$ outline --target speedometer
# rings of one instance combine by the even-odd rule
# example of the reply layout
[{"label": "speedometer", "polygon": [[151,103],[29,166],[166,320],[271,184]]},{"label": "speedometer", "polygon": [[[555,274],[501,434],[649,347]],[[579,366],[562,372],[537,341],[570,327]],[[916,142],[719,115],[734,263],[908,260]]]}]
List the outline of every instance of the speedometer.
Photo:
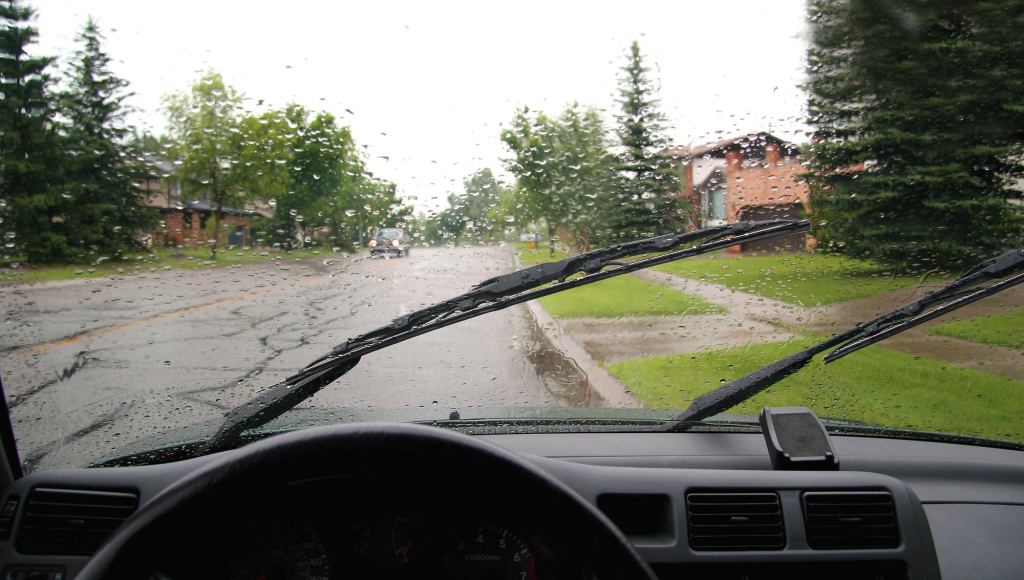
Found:
[{"label": "speedometer", "polygon": [[254,579],[275,580],[328,580],[331,576],[330,562],[327,549],[317,533],[310,528],[299,524],[289,526],[253,545],[239,561],[234,578],[242,580]]},{"label": "speedometer", "polygon": [[536,580],[537,574],[535,555],[527,543],[508,530],[500,526],[489,524],[480,524],[465,530],[456,536],[448,561],[451,578],[466,579]]}]

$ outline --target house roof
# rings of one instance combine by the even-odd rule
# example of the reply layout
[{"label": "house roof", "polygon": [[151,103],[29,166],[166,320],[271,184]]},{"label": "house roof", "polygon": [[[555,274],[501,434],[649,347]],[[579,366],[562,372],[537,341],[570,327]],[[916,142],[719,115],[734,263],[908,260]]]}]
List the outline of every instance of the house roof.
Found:
[{"label": "house roof", "polygon": [[[164,211],[182,211],[186,209],[202,212],[211,212],[215,211],[214,206],[209,201],[201,200],[199,201],[192,201],[182,204],[177,204],[171,207],[161,207],[160,209]],[[258,215],[258,212],[241,209],[223,205],[222,209],[224,213],[228,215],[245,216],[253,216]]]},{"label": "house roof", "polygon": [[[779,145],[784,155],[794,155],[798,153],[798,148],[795,144],[785,141],[766,132],[759,132],[737,136],[711,143],[670,148],[665,151],[666,155],[687,158],[706,155],[717,156],[723,156],[728,151],[744,151],[746,157],[763,157],[765,146],[771,144]],[[752,148],[753,152],[747,153]]]},{"label": "house roof", "polygon": [[152,169],[154,169],[164,174],[172,174],[176,169],[173,163],[168,159],[148,153],[144,153],[142,156],[145,164]]},{"label": "house roof", "polygon": [[712,177],[716,177],[720,184],[725,184],[724,163],[714,164],[710,163],[702,164],[698,163],[694,170],[693,183],[693,187],[698,188],[704,186]]}]

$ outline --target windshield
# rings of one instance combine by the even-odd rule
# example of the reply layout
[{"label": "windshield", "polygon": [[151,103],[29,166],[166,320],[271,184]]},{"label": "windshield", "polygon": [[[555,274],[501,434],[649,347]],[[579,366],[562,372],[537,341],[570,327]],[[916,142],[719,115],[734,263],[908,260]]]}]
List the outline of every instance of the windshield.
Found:
[{"label": "windshield", "polygon": [[[483,422],[542,431],[581,423],[594,431],[666,425],[704,393],[915,299],[1007,249],[1023,247],[1024,6],[1017,0],[964,3],[939,0],[682,3],[294,3],[123,3],[110,0],[4,0],[0,5],[0,226],[5,242],[0,260],[0,375],[22,460],[28,470],[90,465],[127,454],[210,440],[227,414],[348,340],[457,295],[501,274],[642,238],[766,220],[808,218],[811,231],[796,230],[632,272],[492,312],[368,354],[346,374],[258,430],[268,432],[355,421]],[[827,364],[818,357],[800,371],[706,421],[708,429],[752,425],[761,406],[809,406],[833,429],[871,426],[893,436],[961,436],[1024,444],[1024,289],[1017,286]]]}]

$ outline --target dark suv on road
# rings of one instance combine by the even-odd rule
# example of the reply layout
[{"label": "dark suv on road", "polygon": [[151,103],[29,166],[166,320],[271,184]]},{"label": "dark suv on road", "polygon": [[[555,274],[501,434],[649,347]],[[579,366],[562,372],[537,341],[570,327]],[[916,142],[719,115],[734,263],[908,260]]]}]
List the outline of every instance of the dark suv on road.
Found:
[{"label": "dark suv on road", "polygon": [[398,256],[404,255],[408,256],[412,245],[412,238],[406,231],[400,228],[380,228],[375,231],[369,243],[371,256],[376,256],[388,254],[394,254]]}]

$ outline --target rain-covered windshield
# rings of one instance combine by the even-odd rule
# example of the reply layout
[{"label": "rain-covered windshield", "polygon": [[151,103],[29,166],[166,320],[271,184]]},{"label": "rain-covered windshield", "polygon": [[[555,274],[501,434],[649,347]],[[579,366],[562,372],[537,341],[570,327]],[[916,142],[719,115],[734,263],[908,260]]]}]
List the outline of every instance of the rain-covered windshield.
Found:
[{"label": "rain-covered windshield", "polygon": [[[942,0],[691,3],[320,3],[119,2],[104,0],[4,0],[0,5],[0,306],[0,375],[22,458],[29,470],[88,465],[127,453],[209,439],[229,412],[348,339],[455,295],[499,274],[635,239],[757,220],[809,218],[812,231],[764,239],[594,283],[469,320],[368,355],[350,372],[262,429],[273,431],[339,422],[491,419],[548,429],[581,417],[593,429],[674,418],[702,393],[912,300],[1008,248],[1023,247],[1024,3],[1014,0],[967,3]],[[764,405],[808,406],[829,423],[1024,443],[1024,291],[1019,286],[825,365],[821,360],[710,421],[750,422]]]}]

